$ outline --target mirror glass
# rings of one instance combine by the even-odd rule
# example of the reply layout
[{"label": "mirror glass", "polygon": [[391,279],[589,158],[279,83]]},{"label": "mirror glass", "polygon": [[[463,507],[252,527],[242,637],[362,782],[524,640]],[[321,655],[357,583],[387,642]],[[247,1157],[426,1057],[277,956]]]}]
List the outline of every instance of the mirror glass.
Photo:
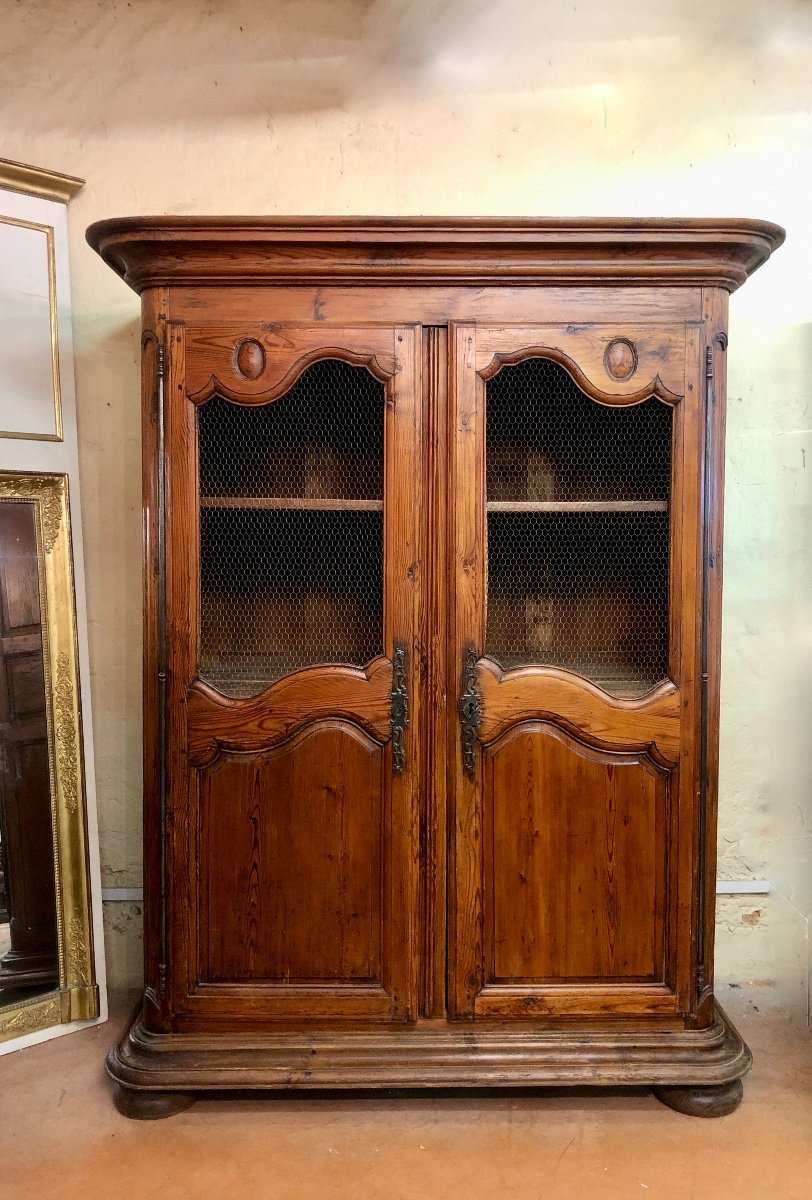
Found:
[{"label": "mirror glass", "polygon": [[0,261],[3,267],[0,277],[0,378],[4,382],[0,394],[0,435],[52,440],[61,438],[54,268],[53,231],[51,227],[0,215]]},{"label": "mirror glass", "polygon": [[27,502],[0,501],[0,1007],[59,987],[54,844],[42,624],[42,584],[38,551],[35,505]]}]

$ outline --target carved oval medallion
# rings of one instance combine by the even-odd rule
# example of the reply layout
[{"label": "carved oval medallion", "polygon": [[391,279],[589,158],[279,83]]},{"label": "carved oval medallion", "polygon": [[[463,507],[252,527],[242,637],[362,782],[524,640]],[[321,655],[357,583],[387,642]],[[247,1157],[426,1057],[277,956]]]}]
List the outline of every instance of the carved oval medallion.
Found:
[{"label": "carved oval medallion", "polygon": [[256,380],[263,372],[265,368],[265,353],[261,344],[253,338],[242,340],[236,347],[235,360],[236,369],[243,378],[250,380]]},{"label": "carved oval medallion", "polygon": [[637,368],[638,362],[637,352],[632,342],[624,338],[618,338],[610,342],[605,351],[604,360],[606,371],[612,378],[620,382],[626,381],[633,375]]}]

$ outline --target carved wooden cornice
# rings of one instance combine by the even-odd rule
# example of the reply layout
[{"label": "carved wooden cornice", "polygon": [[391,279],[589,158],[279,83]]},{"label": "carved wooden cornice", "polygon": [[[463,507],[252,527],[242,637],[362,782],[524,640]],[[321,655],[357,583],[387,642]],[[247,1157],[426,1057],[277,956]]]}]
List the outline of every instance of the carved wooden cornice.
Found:
[{"label": "carved wooden cornice", "polygon": [[140,217],[98,221],[87,230],[87,241],[137,293],[154,286],[305,285],[459,285],[463,286],[614,285],[718,286],[733,291],[784,241],[784,230],[772,223],[747,219],[668,219],[362,218]]}]

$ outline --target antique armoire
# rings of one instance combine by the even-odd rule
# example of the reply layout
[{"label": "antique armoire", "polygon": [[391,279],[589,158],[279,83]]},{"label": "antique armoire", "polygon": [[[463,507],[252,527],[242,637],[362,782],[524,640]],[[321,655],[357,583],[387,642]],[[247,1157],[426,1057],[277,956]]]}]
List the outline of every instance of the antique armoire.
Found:
[{"label": "antique armoire", "polygon": [[136,1018],[107,1061],[119,1109],[134,1117],[169,1115],[210,1089],[649,1084],[666,1104],[692,1114],[721,1115],[737,1107],[750,1054],[712,995],[727,299],[784,239],[778,226],[751,220],[164,218],[105,220],[90,227],[88,241],[142,298],[145,582],[145,994]]}]

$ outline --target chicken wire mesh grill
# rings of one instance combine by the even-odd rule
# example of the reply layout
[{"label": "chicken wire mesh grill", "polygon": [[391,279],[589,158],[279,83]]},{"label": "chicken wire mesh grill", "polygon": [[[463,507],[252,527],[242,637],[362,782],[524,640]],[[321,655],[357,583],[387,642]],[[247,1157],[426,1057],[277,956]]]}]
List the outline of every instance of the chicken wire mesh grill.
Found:
[{"label": "chicken wire mesh grill", "polygon": [[537,357],[504,368],[487,383],[487,492],[489,501],[667,501],[670,493],[672,409],[654,397],[631,407],[610,407],[596,403],[583,393],[563,366],[553,360]]},{"label": "chicken wire mesh grill", "polygon": [[672,409],[653,398],[632,407],[608,408],[589,400],[559,363],[538,357],[504,370],[487,383],[487,511],[488,600],[485,653],[507,668],[528,664],[557,666],[578,673],[618,696],[640,696],[668,674],[669,515]]},{"label": "chicken wire mesh grill", "polygon": [[668,513],[498,513],[488,514],[488,605],[485,653],[506,668],[527,664],[558,666],[585,676],[614,695],[641,695],[668,674],[668,570],[669,528]]},{"label": "chicken wire mesh grill", "polygon": [[382,499],[385,386],[365,368],[328,358],[310,365],[286,394],[268,405],[243,407],[216,396],[199,411],[199,445],[201,502],[205,504],[220,497],[247,496],[309,499]]},{"label": "chicken wire mesh grill", "polygon": [[309,665],[339,663],[361,666],[383,653],[383,488],[384,386],[365,369],[330,359],[311,365],[284,396],[269,404],[243,407],[216,397],[199,411],[201,609],[199,674],[225,694],[240,697],[255,695],[278,678]]}]

